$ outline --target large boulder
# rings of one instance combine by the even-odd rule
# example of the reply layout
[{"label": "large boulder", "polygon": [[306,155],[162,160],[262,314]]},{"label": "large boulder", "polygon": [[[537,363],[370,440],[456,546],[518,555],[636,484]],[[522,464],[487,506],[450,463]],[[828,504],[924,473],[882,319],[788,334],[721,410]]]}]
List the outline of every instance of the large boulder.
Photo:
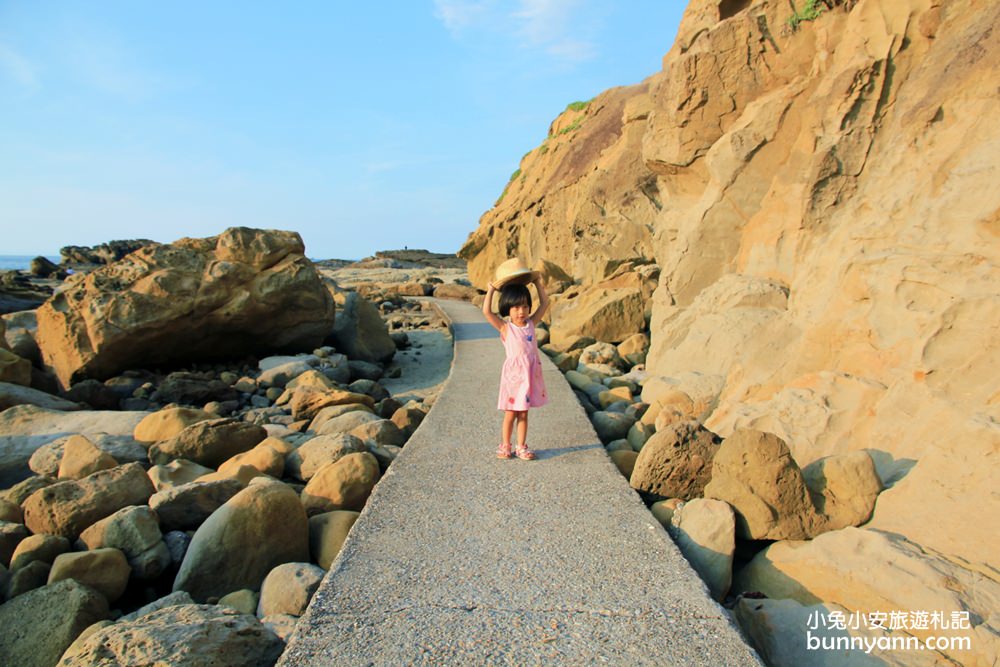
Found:
[{"label": "large boulder", "polygon": [[327,464],[314,475],[301,493],[302,503],[308,513],[312,515],[337,510],[345,510],[360,511],[380,478],[380,468],[377,460],[369,451],[347,455],[335,462]]},{"label": "large boulder", "polygon": [[[115,460],[117,465],[134,462],[146,464],[148,460],[148,449],[128,435],[113,435],[98,433],[93,433],[86,435],[73,435],[61,437],[37,449],[29,460],[29,468],[38,475],[57,477],[62,466],[67,446],[72,440],[84,438],[100,451]],[[97,453],[97,459],[109,461]]]},{"label": "large boulder", "polygon": [[92,436],[103,434],[114,436],[131,436],[136,426],[147,413],[128,411],[64,411],[47,409],[30,405],[19,405],[0,412],[0,488],[5,488],[29,476],[28,462],[35,451],[41,447],[60,438],[75,434],[84,435],[96,442]]},{"label": "large boulder", "polygon": [[132,621],[121,621],[98,630],[66,652],[58,663],[60,667],[87,667],[98,664],[195,666],[210,664],[214,667],[272,667],[281,654],[284,644],[278,636],[254,617],[229,608],[215,605],[182,604],[169,606],[152,612]]},{"label": "large boulder", "polygon": [[109,608],[106,598],[89,587],[72,580],[66,580],[28,592],[0,606],[0,664],[21,667],[51,667],[57,663],[63,653],[83,630],[95,623],[108,618]]},{"label": "large boulder", "polygon": [[141,442],[152,443],[171,439],[193,424],[210,419],[211,415],[203,410],[194,408],[173,407],[162,409],[147,415],[136,425],[133,435],[136,440]]},{"label": "large boulder", "polygon": [[245,487],[238,479],[222,479],[213,481],[194,481],[163,489],[152,495],[149,500],[149,506],[155,511],[164,530],[184,530],[197,528],[214,512],[221,507]]},{"label": "large boulder", "polygon": [[39,364],[41,360],[40,352],[35,339],[37,328],[37,319],[35,310],[27,310],[4,314],[2,318],[5,329],[2,336],[4,340],[0,342],[0,348],[6,343],[7,348],[19,356],[35,364]]},{"label": "large boulder", "polygon": [[685,421],[653,434],[642,446],[630,480],[631,486],[637,490],[662,498],[678,498],[686,500],[700,497],[711,477],[713,459],[720,447],[721,439],[694,421]]},{"label": "large boulder", "polygon": [[722,602],[731,585],[735,548],[735,521],[732,509],[726,502],[710,499],[697,498],[684,504],[672,514],[670,531],[681,551],[704,581],[715,599]]},{"label": "large boulder", "polygon": [[559,347],[581,336],[589,336],[599,341],[610,343],[619,343],[645,329],[644,306],[641,291],[635,288],[611,288],[595,287],[569,297],[559,296],[553,298],[550,333],[552,343]]},{"label": "large boulder", "polygon": [[207,519],[197,530],[185,555],[173,585],[174,591],[185,590],[196,600],[202,601],[245,588],[257,590],[265,577],[275,566],[288,562],[303,562],[308,560],[308,520],[297,494],[284,483],[273,481],[255,482],[234,496]]},{"label": "large boulder", "polygon": [[805,539],[822,531],[820,518],[817,514],[799,467],[793,459],[784,441],[772,434],[751,430],[739,430],[724,440],[714,457],[711,480],[704,488],[704,496],[725,501],[733,507],[736,513],[737,535],[745,539]]},{"label": "large boulder", "polygon": [[149,447],[150,462],[157,464],[165,464],[174,459],[183,459],[214,468],[236,455],[250,450],[267,437],[267,432],[262,426],[229,418],[221,418],[196,422],[168,440],[155,443]]},{"label": "large boulder", "polygon": [[173,244],[145,246],[114,263],[98,269],[73,282],[38,309],[38,342],[45,364],[54,371],[64,388],[85,377],[104,379],[130,368],[216,358],[222,349],[227,355],[258,354],[267,350],[296,351],[318,347],[334,325],[334,301],[311,262],[304,255],[304,246],[298,233],[232,227],[216,237],[179,240]]},{"label": "large boulder", "polygon": [[356,292],[346,291],[335,294],[338,311],[330,338],[337,349],[353,359],[376,362],[386,362],[394,356],[396,348],[376,307]]},{"label": "large boulder", "polygon": [[145,504],[153,492],[153,486],[140,464],[131,463],[108,470],[99,471],[81,480],[57,482],[36,491],[23,502],[25,524],[34,533],[58,535],[74,539],[89,526],[125,507]]}]

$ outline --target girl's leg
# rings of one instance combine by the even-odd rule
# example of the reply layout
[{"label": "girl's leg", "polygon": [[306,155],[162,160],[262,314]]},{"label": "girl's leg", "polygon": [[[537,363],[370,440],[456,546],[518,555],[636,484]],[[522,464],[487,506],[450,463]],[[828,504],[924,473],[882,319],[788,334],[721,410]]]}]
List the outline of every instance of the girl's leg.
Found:
[{"label": "girl's leg", "polygon": [[521,459],[526,460],[532,460],[536,458],[536,454],[527,447],[528,411],[523,411],[518,413],[518,443],[516,449],[516,456]]},{"label": "girl's leg", "polygon": [[516,413],[512,411],[505,411],[502,427],[502,439],[497,452],[497,456],[501,458],[510,458],[511,454],[511,439]]}]

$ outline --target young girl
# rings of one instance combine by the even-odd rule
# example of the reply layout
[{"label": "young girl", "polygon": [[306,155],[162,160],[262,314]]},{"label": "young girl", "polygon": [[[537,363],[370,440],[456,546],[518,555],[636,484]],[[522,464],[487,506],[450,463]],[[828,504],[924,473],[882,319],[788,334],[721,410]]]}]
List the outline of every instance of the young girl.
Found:
[{"label": "young girl", "polygon": [[506,359],[502,368],[498,405],[498,409],[505,411],[502,429],[502,440],[497,451],[498,458],[511,459],[511,436],[516,421],[518,441],[514,455],[523,460],[534,460],[536,455],[527,445],[528,409],[540,407],[548,402],[535,335],[535,327],[541,320],[549,304],[547,294],[538,275],[532,280],[539,294],[539,307],[531,315],[532,297],[526,285],[517,283],[507,283],[500,288],[499,313],[509,321],[501,320],[492,310],[493,295],[496,289],[492,282],[489,286],[483,307],[484,316],[500,333],[506,352]]}]

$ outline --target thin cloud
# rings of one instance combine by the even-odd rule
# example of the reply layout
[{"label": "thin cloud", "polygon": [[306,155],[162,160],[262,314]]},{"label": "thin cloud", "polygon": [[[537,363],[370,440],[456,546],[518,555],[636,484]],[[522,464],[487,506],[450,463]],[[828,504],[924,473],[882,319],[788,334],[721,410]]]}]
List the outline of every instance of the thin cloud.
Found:
[{"label": "thin cloud", "polygon": [[481,27],[488,24],[488,19],[493,3],[488,0],[473,1],[465,0],[435,0],[435,17],[441,20],[450,33],[456,37],[473,27]]},{"label": "thin cloud", "polygon": [[24,88],[35,89],[39,86],[37,71],[30,61],[8,46],[0,43],[0,70],[5,76]]}]

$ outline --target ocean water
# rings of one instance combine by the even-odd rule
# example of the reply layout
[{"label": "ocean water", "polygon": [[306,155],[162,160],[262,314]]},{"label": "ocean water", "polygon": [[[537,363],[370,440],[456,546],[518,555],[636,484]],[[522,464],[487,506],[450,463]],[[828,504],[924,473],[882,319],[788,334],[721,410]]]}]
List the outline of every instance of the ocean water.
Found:
[{"label": "ocean water", "polygon": [[[0,270],[29,270],[31,260],[39,255],[0,255]],[[61,261],[61,257],[57,256],[47,256],[47,258],[57,264]]]}]

